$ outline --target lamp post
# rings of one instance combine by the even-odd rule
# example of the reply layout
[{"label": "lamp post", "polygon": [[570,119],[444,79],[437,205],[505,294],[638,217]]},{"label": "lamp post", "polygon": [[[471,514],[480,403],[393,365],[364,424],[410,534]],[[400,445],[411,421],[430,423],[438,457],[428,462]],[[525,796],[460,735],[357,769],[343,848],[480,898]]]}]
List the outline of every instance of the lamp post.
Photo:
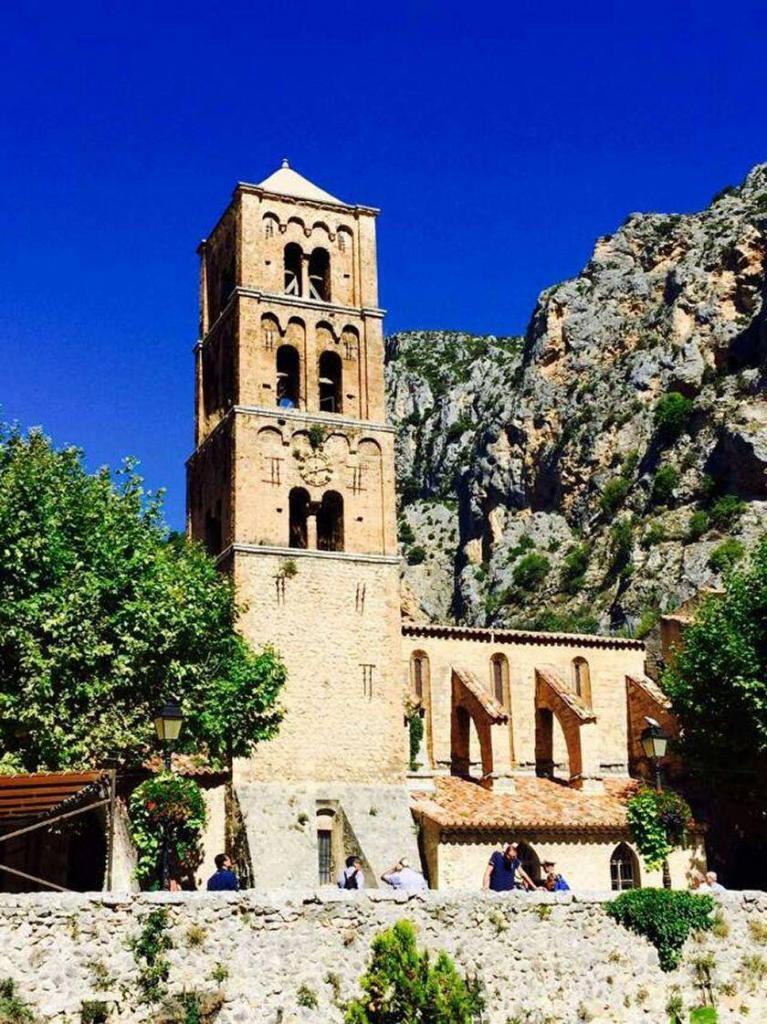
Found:
[{"label": "lamp post", "polygon": [[[643,731],[640,738],[644,752],[651,763],[654,771],[656,792],[661,793],[662,789],[661,766],[660,762],[665,757],[669,738],[657,721],[650,718],[646,718],[648,725]],[[671,889],[670,871],[667,858],[664,858],[662,867],[663,875],[663,886],[667,889]]]},{"label": "lamp post", "polygon": [[[163,761],[166,771],[171,771],[171,754],[172,744],[179,738],[184,718],[183,713],[179,705],[169,700],[155,713],[154,722],[156,734],[163,748]],[[169,853],[167,841],[166,830],[163,828],[162,847],[162,887],[167,891],[170,887]]]}]

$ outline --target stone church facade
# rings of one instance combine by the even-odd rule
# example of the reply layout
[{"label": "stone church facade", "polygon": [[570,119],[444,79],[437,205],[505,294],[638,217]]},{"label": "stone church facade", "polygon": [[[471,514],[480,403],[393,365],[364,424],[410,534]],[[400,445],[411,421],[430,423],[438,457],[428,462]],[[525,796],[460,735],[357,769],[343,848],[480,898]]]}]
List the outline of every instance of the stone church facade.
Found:
[{"label": "stone church facade", "polygon": [[[274,644],[286,662],[285,715],[278,737],[234,765],[234,780],[258,887],[331,883],[347,852],[361,853],[370,884],[399,856],[420,857],[434,887],[476,887],[490,851],[507,835],[524,839],[528,865],[555,854],[572,884],[607,889],[614,880],[645,883],[624,822],[631,775],[645,772],[638,740],[645,714],[668,715],[663,696],[644,675],[644,647],[639,641],[484,630],[403,623],[400,608],[393,428],[385,422],[382,310],[378,305],[375,208],[342,203],[284,164],[259,185],[238,184],[227,209],[200,248],[200,340],[196,346],[196,446],[188,464],[188,527],[233,578],[243,608],[240,627],[251,644]],[[420,718],[424,736],[415,763],[410,766],[408,718]],[[684,884],[690,854],[671,864],[675,884]]]}]

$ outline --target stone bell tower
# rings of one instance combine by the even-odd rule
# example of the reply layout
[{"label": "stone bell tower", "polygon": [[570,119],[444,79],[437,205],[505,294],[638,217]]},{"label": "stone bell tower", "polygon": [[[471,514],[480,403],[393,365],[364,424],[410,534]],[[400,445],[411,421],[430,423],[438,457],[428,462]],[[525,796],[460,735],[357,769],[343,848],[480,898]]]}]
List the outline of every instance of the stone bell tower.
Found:
[{"label": "stone bell tower", "polygon": [[382,311],[378,306],[374,208],[343,203],[302,177],[287,162],[258,185],[238,183],[229,206],[199,250],[201,259],[200,340],[196,347],[196,449],[188,464],[188,527],[233,577],[243,609],[239,626],[252,645],[274,644],[286,663],[288,679],[282,700],[286,713],[278,736],[235,766],[235,785],[245,817],[258,884],[327,881],[350,845],[359,847],[374,871],[398,851],[382,847],[385,830],[401,835],[400,847],[412,833],[404,783],[406,748],[400,656],[399,576],[395,518],[393,429],[385,423]]}]

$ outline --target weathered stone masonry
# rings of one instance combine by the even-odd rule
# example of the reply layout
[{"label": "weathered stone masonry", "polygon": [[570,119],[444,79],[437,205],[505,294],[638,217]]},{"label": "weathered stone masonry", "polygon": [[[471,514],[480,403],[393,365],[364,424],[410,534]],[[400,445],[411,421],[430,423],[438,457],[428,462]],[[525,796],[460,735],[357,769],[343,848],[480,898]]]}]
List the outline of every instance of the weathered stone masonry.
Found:
[{"label": "weathered stone masonry", "polygon": [[[521,1020],[535,1024],[573,1024],[584,1019],[603,1024],[658,1024],[666,1021],[665,1004],[676,985],[688,1008],[704,1001],[695,963],[713,952],[712,984],[721,1023],[764,1020],[767,1015],[767,991],[758,971],[767,949],[753,937],[752,922],[767,926],[767,894],[731,893],[718,898],[728,932],[726,938],[709,935],[688,941],[682,966],[672,974],[661,974],[654,948],[611,921],[604,912],[605,895],[430,894],[414,897],[379,891],[364,895],[333,890],[227,894],[45,894],[0,896],[1,977],[11,977],[42,1018],[62,1024],[79,1021],[82,1000],[100,999],[115,1006],[110,1020],[130,1024],[151,1018],[151,1011],[137,1002],[137,967],[128,945],[147,913],[161,905],[168,908],[173,948],[170,952],[170,990],[214,991],[213,969],[221,963],[230,971],[222,986],[225,1001],[218,1020],[221,1024],[237,1022],[341,1022],[343,1015],[337,1004],[357,993],[359,977],[367,963],[371,940],[380,930],[405,917],[417,926],[421,943],[432,949],[446,948],[464,971],[480,976],[487,994],[486,1024]],[[302,986],[317,996],[317,1008],[298,1006],[298,993]],[[106,991],[99,988],[98,977],[106,978]],[[193,925],[198,943],[189,941]]]}]

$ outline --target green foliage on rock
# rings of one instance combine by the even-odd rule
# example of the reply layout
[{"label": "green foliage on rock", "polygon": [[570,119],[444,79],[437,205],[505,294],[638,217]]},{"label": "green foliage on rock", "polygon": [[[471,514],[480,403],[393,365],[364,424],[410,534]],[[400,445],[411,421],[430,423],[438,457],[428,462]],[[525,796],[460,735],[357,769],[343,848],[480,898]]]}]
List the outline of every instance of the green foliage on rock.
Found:
[{"label": "green foliage on rock", "polygon": [[708,560],[708,564],[711,569],[721,573],[729,570],[742,558],[745,553],[744,545],[736,539],[732,538],[728,538],[715,548],[711,553]]},{"label": "green foliage on rock", "polygon": [[192,990],[182,992],[166,1000],[162,1008],[152,1019],[154,1024],[213,1024],[220,1012],[223,1005],[223,995],[219,992],[208,993]]},{"label": "green foliage on rock", "polygon": [[654,421],[659,434],[670,441],[679,437],[688,425],[694,406],[693,402],[678,392],[672,391],[662,396],[656,404],[654,411]]},{"label": "green foliage on rock", "polygon": [[477,986],[459,974],[451,958],[442,950],[433,961],[428,951],[418,951],[413,924],[403,919],[376,937],[373,942],[371,963],[361,979],[362,996],[349,1002],[346,1009],[345,1024],[471,1024],[479,1019],[483,1008],[483,1000]]},{"label": "green foliage on rock", "polygon": [[690,807],[680,795],[669,789],[660,792],[644,787],[627,802],[627,818],[633,840],[648,869],[652,870],[660,867],[673,848],[686,845],[687,831],[692,819]]},{"label": "green foliage on rock", "polygon": [[417,565],[421,564],[425,561],[427,554],[426,550],[421,546],[414,546],[407,551],[406,558],[409,565]]},{"label": "green foliage on rock", "polygon": [[138,854],[136,876],[144,886],[158,888],[161,881],[161,855],[164,841],[172,853],[173,859],[181,871],[195,870],[201,859],[200,841],[206,820],[206,806],[199,785],[192,779],[166,772],[143,781],[132,793],[129,808],[131,835]]},{"label": "green foliage on rock", "polygon": [[608,480],[605,485],[599,500],[600,507],[604,513],[608,515],[616,511],[623,503],[630,489],[630,481],[621,475]]},{"label": "green foliage on rock", "polygon": [[710,521],[708,513],[704,510],[697,510],[691,516],[688,522],[687,527],[686,539],[689,541],[695,541],[705,534],[710,527]]},{"label": "green foliage on rock", "polygon": [[638,889],[623,893],[607,906],[607,914],[628,929],[644,937],[654,945],[657,950],[661,969],[666,972],[674,969],[680,962],[683,946],[691,932],[709,930],[713,923],[714,902],[711,896],[676,890],[654,889]]},{"label": "green foliage on rock", "polygon": [[747,506],[743,500],[732,494],[726,494],[717,499],[708,511],[711,524],[718,529],[726,529],[733,525],[744,512]]},{"label": "green foliage on rock", "polygon": [[625,516],[613,524],[610,531],[610,553],[609,574],[614,576],[625,572],[629,565],[633,546],[633,530],[631,520]]},{"label": "green foliage on rock", "polygon": [[584,544],[576,544],[570,548],[563,560],[563,566],[561,575],[563,588],[568,594],[576,594],[582,588],[590,557],[590,548]]},{"label": "green foliage on rock", "polygon": [[405,545],[412,545],[415,541],[415,533],[409,522],[405,519],[400,519],[398,525],[399,541]]},{"label": "green foliage on rock", "polygon": [[411,771],[415,771],[419,768],[418,757],[424,734],[424,724],[420,713],[416,709],[408,716],[409,738],[409,763]]},{"label": "green foliage on rock", "polygon": [[169,696],[182,697],[186,719],[182,740],[188,749],[208,752],[213,759],[224,759],[229,752],[247,754],[255,741],[273,735],[280,718],[275,702],[286,673],[274,650],[254,653],[235,630],[236,608],[233,587],[199,546],[168,532],[162,521],[160,497],[147,494],[130,461],[113,477],[107,469],[88,475],[78,449],[55,449],[40,431],[27,434],[0,428],[0,634],[2,641],[0,671],[0,770],[55,770],[96,765],[114,756],[131,765],[142,761],[153,746],[153,710]]},{"label": "green foliage on rock", "polygon": [[149,1004],[158,1002],[166,993],[170,964],[166,954],[174,946],[168,931],[169,919],[167,909],[161,908],[152,911],[142,920],[143,927],[139,934],[129,941],[129,945],[138,968],[138,983],[140,1002]]},{"label": "green foliage on rock", "polygon": [[0,979],[0,1024],[34,1024],[36,1017],[29,1005],[17,994],[15,981],[9,978]]},{"label": "green foliage on rock", "polygon": [[674,466],[667,464],[660,467],[656,472],[653,479],[651,494],[651,500],[653,504],[660,505],[666,505],[670,503],[674,491],[679,481],[679,472]]},{"label": "green foliage on rock", "polygon": [[546,557],[536,552],[530,552],[522,557],[515,566],[512,574],[513,582],[517,587],[528,590],[537,588],[546,577],[550,569],[550,562]]},{"label": "green foliage on rock", "polygon": [[724,596],[711,596],[698,607],[693,622],[686,628],[684,646],[662,677],[663,688],[671,699],[674,712],[680,722],[682,750],[687,761],[710,780],[717,792],[723,795],[737,793],[737,806],[752,800],[755,807],[767,812],[767,799],[762,781],[767,775],[767,538],[756,547],[749,561],[725,578]]}]

